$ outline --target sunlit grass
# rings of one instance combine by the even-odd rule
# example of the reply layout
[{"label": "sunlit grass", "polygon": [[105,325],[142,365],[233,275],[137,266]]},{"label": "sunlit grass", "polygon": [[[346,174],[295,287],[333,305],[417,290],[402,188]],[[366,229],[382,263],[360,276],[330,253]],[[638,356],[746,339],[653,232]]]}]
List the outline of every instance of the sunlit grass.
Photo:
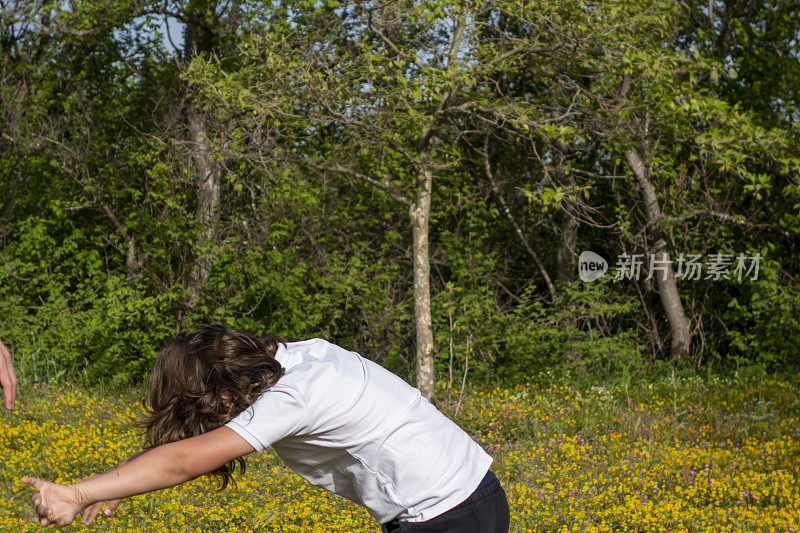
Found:
[{"label": "sunlit grass", "polygon": [[[729,379],[670,379],[632,389],[594,385],[577,389],[549,383],[489,390],[451,391],[442,395],[438,407],[451,416],[495,457],[493,468],[506,488],[512,511],[512,531],[800,531],[800,377],[787,380],[764,380],[748,384]],[[140,391],[109,392],[64,385],[23,386],[18,412],[0,414],[0,484],[0,531],[36,531],[29,489],[17,482],[25,474],[66,482],[103,470],[139,449],[140,438],[130,423],[140,415]],[[248,457],[248,472],[239,478],[237,491],[216,492],[214,486],[203,478],[179,487],[130,499],[121,505],[113,517],[100,517],[95,531],[206,531],[355,532],[379,530],[368,514],[353,503],[307,485],[271,454]],[[87,529],[77,524],[62,530]]]}]

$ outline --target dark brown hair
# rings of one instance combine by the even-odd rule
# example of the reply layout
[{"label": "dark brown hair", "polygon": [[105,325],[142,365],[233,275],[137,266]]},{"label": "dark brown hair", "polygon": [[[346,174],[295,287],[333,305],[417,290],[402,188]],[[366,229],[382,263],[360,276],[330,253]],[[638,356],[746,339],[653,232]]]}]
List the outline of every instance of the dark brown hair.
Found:
[{"label": "dark brown hair", "polygon": [[[149,405],[145,403],[146,416],[140,425],[144,428],[146,446],[152,447],[199,435],[222,426],[253,404],[263,391],[276,383],[284,373],[284,369],[274,357],[279,343],[287,341],[279,336],[268,336],[259,340],[249,334],[217,325],[202,325],[187,333],[180,333],[161,350],[155,361],[150,380]],[[220,478],[220,489],[224,489],[232,478],[237,462],[243,474],[245,467],[243,457],[210,472]]]}]

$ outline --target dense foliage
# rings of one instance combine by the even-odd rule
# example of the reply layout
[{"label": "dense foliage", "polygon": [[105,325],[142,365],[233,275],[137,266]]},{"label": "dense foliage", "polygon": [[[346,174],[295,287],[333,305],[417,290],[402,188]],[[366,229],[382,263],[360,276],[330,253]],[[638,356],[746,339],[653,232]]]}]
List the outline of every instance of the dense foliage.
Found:
[{"label": "dense foliage", "polygon": [[[296,0],[285,2],[102,0],[60,3],[4,1],[0,11],[0,336],[12,349],[22,378],[71,377],[129,382],[143,378],[163,341],[180,329],[207,320],[296,339],[323,336],[377,360],[407,377],[430,356],[439,380],[458,385],[466,377],[517,379],[544,367],[632,376],[662,364],[731,368],[749,364],[778,369],[796,363],[800,331],[800,266],[797,251],[800,222],[800,14],[788,3],[697,2],[662,0],[425,1]],[[694,253],[708,264],[719,253],[732,262],[727,276],[681,277],[682,260]],[[578,255],[588,249],[607,259],[611,271],[595,282],[578,280]],[[643,270],[638,279],[614,279],[620,254],[642,254]],[[757,275],[735,275],[737,256],[760,257]],[[663,283],[646,273],[660,257],[675,266]]]}]

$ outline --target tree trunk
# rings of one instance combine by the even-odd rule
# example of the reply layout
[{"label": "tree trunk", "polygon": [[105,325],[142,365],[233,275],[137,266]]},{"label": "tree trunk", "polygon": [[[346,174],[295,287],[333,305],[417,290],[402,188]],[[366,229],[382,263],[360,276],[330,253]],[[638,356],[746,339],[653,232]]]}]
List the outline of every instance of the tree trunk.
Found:
[{"label": "tree trunk", "polygon": [[211,159],[206,130],[205,116],[191,103],[188,110],[189,133],[192,144],[192,158],[197,181],[197,199],[196,216],[200,229],[195,246],[195,260],[189,278],[189,298],[186,306],[191,309],[195,308],[200,299],[202,288],[206,283],[210,274],[214,259],[213,253],[208,249],[215,241],[216,235],[221,184],[221,174],[217,166]]},{"label": "tree trunk", "polygon": [[413,233],[413,283],[416,341],[416,384],[423,396],[429,399],[433,398],[435,381],[434,370],[433,337],[431,313],[429,239],[429,225],[433,176],[431,166],[431,149],[429,145],[420,154],[420,165],[417,177],[417,192],[416,201],[410,207],[410,216]]},{"label": "tree trunk", "polygon": [[[557,251],[557,279],[559,283],[568,283],[575,279],[577,269],[575,249],[577,240],[578,223],[574,215],[576,209],[574,201],[567,194],[563,201],[563,211]],[[563,143],[557,142],[554,146],[554,151],[557,179],[560,186],[571,188],[575,186],[575,179],[573,174],[565,171],[564,164],[568,149]]]},{"label": "tree trunk", "polygon": [[[562,202],[561,224],[558,233],[557,260],[557,280],[560,285],[574,281],[576,277],[577,269],[575,249],[577,241],[578,221],[574,215],[577,211],[576,203],[572,200],[570,195],[566,195]],[[568,313],[559,324],[559,329],[568,332],[567,343],[563,356],[566,360],[577,361],[582,358],[582,353],[577,347],[579,338],[576,334],[577,314],[569,309],[575,306],[566,300]],[[575,178],[573,173],[566,171],[565,163],[569,149],[565,144],[556,140],[553,144],[553,153],[556,178],[559,186],[572,189],[575,185]]]},{"label": "tree trunk", "polygon": [[[432,141],[436,133],[440,119],[438,115],[446,110],[449,102],[460,90],[461,84],[455,84],[443,93],[432,122],[421,130],[418,146],[417,193],[415,202],[410,206],[410,215],[413,239],[413,263],[415,324],[416,336],[416,385],[424,397],[430,400],[434,395],[435,371],[431,308],[429,238],[429,226],[433,178],[432,159]],[[462,8],[454,31],[448,56],[447,67],[451,66],[455,60],[466,28],[466,3]]]},{"label": "tree trunk", "polygon": [[690,326],[680,299],[675,275],[667,248],[667,244],[660,223],[661,213],[654,185],[650,179],[650,172],[642,157],[632,148],[625,153],[626,160],[637,178],[637,193],[643,204],[643,211],[646,224],[653,229],[651,232],[655,240],[650,248],[651,258],[663,266],[663,271],[654,271],[659,294],[663,308],[667,316],[671,329],[671,344],[670,353],[673,363],[679,358],[688,357],[690,345]]},{"label": "tree trunk", "polygon": [[[208,280],[214,261],[213,252],[209,249],[216,239],[221,183],[221,172],[218,164],[213,161],[207,133],[206,117],[190,96],[187,108],[188,134],[191,145],[191,155],[197,186],[197,196],[196,217],[200,229],[195,244],[195,261],[189,274],[188,287],[189,296],[185,306],[190,310],[196,307],[201,297],[202,288]],[[208,29],[198,23],[189,23],[186,27],[186,37],[184,53],[184,59],[187,64],[196,56],[202,54],[210,55],[212,51],[212,35]]]}]

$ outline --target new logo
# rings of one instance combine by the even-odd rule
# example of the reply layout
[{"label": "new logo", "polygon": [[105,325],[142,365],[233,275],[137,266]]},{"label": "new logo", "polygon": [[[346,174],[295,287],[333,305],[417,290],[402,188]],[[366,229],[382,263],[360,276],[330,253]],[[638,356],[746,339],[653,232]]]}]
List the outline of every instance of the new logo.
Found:
[{"label": "new logo", "polygon": [[600,278],[608,271],[608,263],[602,256],[590,251],[583,251],[580,255],[578,261],[578,274],[580,279],[585,282],[590,282]]}]

